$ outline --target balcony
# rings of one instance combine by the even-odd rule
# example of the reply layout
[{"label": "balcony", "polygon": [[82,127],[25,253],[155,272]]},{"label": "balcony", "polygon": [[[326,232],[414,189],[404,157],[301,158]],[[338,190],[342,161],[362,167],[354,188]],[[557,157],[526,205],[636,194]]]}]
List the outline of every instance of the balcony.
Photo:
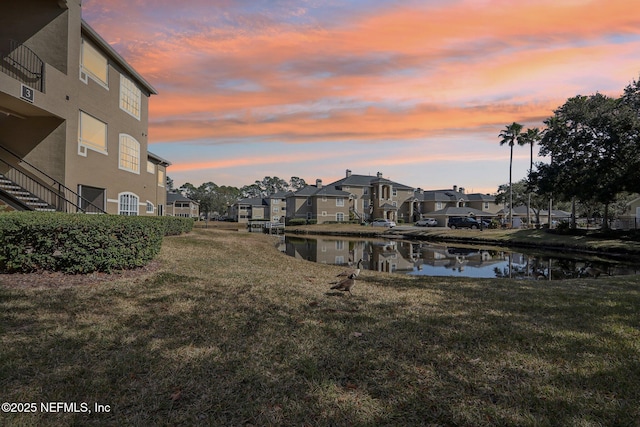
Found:
[{"label": "balcony", "polygon": [[4,73],[10,76],[37,91],[44,92],[44,63],[31,49],[13,40],[0,40],[0,70]]}]

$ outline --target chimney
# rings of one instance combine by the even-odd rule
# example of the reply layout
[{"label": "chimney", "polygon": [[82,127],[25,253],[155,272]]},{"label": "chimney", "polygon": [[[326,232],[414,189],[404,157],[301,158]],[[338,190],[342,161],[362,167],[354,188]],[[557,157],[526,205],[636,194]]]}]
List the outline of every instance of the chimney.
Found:
[{"label": "chimney", "polygon": [[382,178],[382,172],[377,172],[377,178]]},{"label": "chimney", "polygon": [[453,185],[453,191],[456,192],[458,191],[458,189],[457,185]]},{"label": "chimney", "polygon": [[464,187],[460,187],[459,191],[461,192],[459,193],[465,194],[465,189]]},{"label": "chimney", "polygon": [[346,176],[347,178],[351,176],[352,172],[350,169],[347,169],[346,172]]},{"label": "chimney", "polygon": [[416,191],[418,194],[423,194],[423,189],[421,188],[417,188]]},{"label": "chimney", "polygon": [[323,188],[322,187],[322,180],[320,179],[316,179],[316,187],[319,189]]}]

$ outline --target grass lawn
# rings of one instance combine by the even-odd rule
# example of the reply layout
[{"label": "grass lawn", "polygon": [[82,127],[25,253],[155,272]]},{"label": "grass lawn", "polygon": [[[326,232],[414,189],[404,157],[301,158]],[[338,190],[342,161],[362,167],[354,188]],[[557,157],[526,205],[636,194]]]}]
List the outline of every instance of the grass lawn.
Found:
[{"label": "grass lawn", "polygon": [[[160,270],[134,278],[123,278],[97,284],[52,288],[18,288],[0,285],[0,401],[38,403],[37,413],[0,413],[0,425],[100,425],[361,426],[462,425],[565,426],[638,425],[640,414],[640,279],[632,276],[550,282],[416,277],[362,271],[351,296],[328,290],[340,268],[294,259],[276,251],[274,237],[211,227],[164,239]],[[110,406],[107,413],[42,413],[40,402],[86,403],[91,411],[96,403]]]}]

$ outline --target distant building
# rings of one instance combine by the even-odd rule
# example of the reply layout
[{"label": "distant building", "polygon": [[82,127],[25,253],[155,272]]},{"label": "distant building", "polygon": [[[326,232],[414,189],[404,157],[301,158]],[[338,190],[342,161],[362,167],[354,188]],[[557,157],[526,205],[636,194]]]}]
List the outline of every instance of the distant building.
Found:
[{"label": "distant building", "polygon": [[179,193],[175,193],[167,192],[167,207],[166,214],[169,216],[184,217],[198,219],[200,215],[199,207],[199,203]]}]

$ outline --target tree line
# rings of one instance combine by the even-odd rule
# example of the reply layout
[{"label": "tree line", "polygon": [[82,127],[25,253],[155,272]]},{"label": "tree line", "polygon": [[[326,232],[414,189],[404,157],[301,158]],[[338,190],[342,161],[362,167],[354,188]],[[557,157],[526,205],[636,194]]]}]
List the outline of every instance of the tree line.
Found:
[{"label": "tree line", "polygon": [[[598,93],[588,96],[578,95],[569,99],[543,122],[545,126],[542,130],[534,128],[523,131],[523,126],[515,122],[505,127],[499,135],[501,145],[509,145],[511,150],[510,165],[510,175],[508,191],[501,187],[498,194],[502,197],[508,194],[509,206],[514,206],[514,185],[511,178],[513,149],[514,145],[531,145],[531,161],[524,191],[529,195],[536,194],[536,203],[540,204],[540,197],[567,202],[578,202],[588,210],[595,211],[594,205],[602,206],[603,225],[607,227],[611,207],[618,201],[628,199],[628,194],[640,192],[640,81],[635,80],[626,87],[620,97],[611,97]],[[533,165],[533,148],[534,144],[539,144],[539,155],[550,158],[549,163],[539,162]],[[532,204],[529,197],[527,208]]]},{"label": "tree line", "polygon": [[168,191],[178,192],[187,197],[198,202],[200,206],[200,212],[208,217],[212,214],[216,213],[221,214],[226,213],[228,207],[237,201],[244,198],[258,198],[279,192],[296,191],[303,188],[307,185],[304,179],[297,177],[291,177],[289,181],[276,177],[265,176],[262,180],[257,180],[253,183],[239,188],[231,186],[220,186],[212,182],[205,182],[197,187],[190,183],[186,183],[177,189],[174,188],[173,180],[167,176],[167,187]]}]

